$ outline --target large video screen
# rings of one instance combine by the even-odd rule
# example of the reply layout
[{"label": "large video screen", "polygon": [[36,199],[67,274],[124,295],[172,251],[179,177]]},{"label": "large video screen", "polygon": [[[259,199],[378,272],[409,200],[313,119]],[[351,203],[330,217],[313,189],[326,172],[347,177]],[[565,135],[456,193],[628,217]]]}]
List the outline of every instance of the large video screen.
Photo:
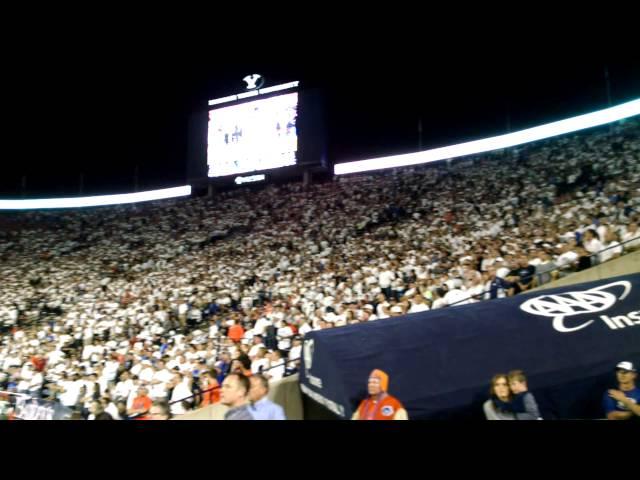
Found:
[{"label": "large video screen", "polygon": [[298,145],[296,125],[299,93],[295,92],[216,109],[209,111],[207,158],[209,177],[218,177],[290,166],[296,164]]}]

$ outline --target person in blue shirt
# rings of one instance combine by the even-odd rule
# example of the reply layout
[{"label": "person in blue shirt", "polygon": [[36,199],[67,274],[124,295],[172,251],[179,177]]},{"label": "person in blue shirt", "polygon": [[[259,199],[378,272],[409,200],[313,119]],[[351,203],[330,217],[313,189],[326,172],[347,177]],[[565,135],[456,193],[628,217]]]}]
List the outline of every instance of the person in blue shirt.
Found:
[{"label": "person in blue shirt", "polygon": [[218,372],[216,379],[221,386],[226,376],[230,373],[231,363],[231,359],[230,355],[228,351],[223,351],[220,355],[219,360],[215,365]]},{"label": "person in blue shirt", "polygon": [[249,398],[251,402],[249,409],[255,420],[287,420],[283,408],[279,405],[271,401],[267,398],[269,390],[269,384],[267,378],[260,374],[255,374],[250,377],[250,385]]},{"label": "person in blue shirt", "polygon": [[509,388],[513,394],[511,402],[511,410],[515,415],[516,420],[538,420],[542,419],[537,403],[533,394],[528,389],[527,378],[522,370],[514,370],[508,373]]},{"label": "person in blue shirt", "polygon": [[616,375],[618,383],[618,389],[611,389],[606,392],[603,399],[603,406],[607,419],[612,420],[619,420],[640,419],[640,389],[634,384],[637,377],[637,371],[632,362],[626,361],[622,361],[616,367]]}]

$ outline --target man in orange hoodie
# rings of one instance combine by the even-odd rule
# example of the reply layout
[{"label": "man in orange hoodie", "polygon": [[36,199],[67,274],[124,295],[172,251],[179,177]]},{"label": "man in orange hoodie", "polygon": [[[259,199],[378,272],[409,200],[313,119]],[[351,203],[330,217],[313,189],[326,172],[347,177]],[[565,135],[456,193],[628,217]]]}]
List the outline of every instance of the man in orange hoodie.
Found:
[{"label": "man in orange hoodie", "polygon": [[387,374],[381,370],[376,369],[371,372],[368,382],[368,390],[369,396],[362,401],[356,411],[352,416],[352,420],[408,420],[407,412],[399,400],[387,393],[388,390],[389,378]]}]

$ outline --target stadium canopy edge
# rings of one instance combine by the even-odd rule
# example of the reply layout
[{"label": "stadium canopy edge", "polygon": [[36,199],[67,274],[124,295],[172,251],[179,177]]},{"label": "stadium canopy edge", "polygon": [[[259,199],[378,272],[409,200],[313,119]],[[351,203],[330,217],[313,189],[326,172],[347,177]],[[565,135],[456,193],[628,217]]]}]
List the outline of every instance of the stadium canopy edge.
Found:
[{"label": "stadium canopy edge", "polygon": [[58,209],[113,205],[126,204],[165,199],[187,196],[191,194],[192,186],[183,186],[132,193],[125,194],[105,195],[81,197],[52,198],[34,199],[22,199],[16,200],[0,199],[0,210],[21,210],[44,209]]},{"label": "stadium canopy edge", "polygon": [[423,164],[517,146],[528,143],[614,122],[640,114],[640,98],[613,107],[511,133],[439,148],[404,154],[334,164],[334,174],[339,175]]}]

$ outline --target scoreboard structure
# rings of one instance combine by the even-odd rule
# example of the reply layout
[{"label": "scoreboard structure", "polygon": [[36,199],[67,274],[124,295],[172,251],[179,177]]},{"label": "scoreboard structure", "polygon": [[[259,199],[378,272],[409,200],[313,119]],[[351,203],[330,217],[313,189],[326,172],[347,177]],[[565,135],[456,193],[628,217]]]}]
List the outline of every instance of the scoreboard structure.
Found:
[{"label": "scoreboard structure", "polygon": [[326,140],[323,101],[321,92],[317,89],[303,89],[298,81],[264,87],[264,79],[259,75],[255,74],[245,77],[248,91],[207,101],[207,108],[193,115],[189,127],[189,141],[188,182],[195,184],[223,187],[282,178],[289,180],[317,170],[330,170],[326,156]]}]

